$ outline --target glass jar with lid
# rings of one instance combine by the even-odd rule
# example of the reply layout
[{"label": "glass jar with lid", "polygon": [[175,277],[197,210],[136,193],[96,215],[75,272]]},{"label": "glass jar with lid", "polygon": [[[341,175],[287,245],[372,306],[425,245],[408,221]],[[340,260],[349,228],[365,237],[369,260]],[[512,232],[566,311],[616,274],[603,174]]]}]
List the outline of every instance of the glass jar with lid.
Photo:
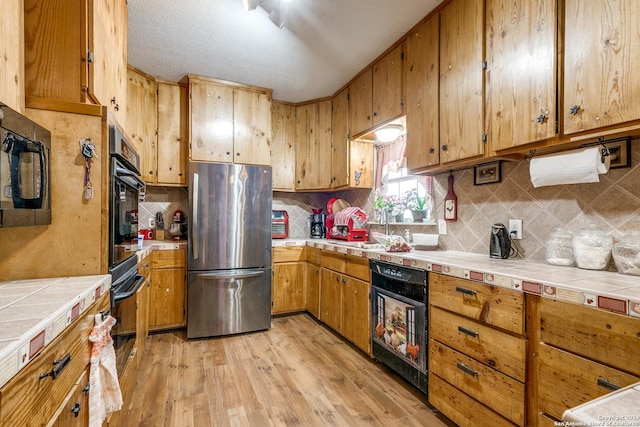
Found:
[{"label": "glass jar with lid", "polygon": [[634,275],[640,275],[640,232],[636,231],[633,231],[619,239],[619,241],[613,245],[612,253],[615,265],[619,273]]},{"label": "glass jar with lid", "polygon": [[605,269],[610,259],[613,242],[612,238],[607,235],[606,231],[600,229],[594,224],[590,224],[588,228],[580,230],[573,238],[573,247],[576,263],[579,268],[594,270],[601,270]]},{"label": "glass jar with lid", "polygon": [[551,232],[549,239],[547,240],[546,259],[547,263],[555,265],[566,266],[570,266],[574,265],[573,241],[572,243],[573,235],[570,233],[558,228]]}]

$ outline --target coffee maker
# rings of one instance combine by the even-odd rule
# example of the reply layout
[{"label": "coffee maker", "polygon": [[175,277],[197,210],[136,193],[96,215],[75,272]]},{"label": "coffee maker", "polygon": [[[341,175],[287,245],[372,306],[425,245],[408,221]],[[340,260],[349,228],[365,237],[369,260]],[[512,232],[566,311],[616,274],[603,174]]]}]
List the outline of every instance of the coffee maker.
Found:
[{"label": "coffee maker", "polygon": [[322,209],[314,208],[309,218],[310,228],[310,238],[325,238],[326,234],[326,226],[325,228],[326,214],[322,213]]}]

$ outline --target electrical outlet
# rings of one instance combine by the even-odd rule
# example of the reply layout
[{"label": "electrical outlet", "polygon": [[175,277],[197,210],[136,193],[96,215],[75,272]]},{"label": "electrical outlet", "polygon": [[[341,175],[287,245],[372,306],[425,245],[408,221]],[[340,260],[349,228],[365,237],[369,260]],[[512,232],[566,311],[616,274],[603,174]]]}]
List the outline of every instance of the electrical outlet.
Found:
[{"label": "electrical outlet", "polygon": [[518,240],[523,238],[523,231],[522,220],[516,219],[510,219],[509,222],[509,234],[511,239],[513,239]]},{"label": "electrical outlet", "polygon": [[441,235],[446,235],[447,233],[447,224],[445,220],[443,219],[439,219],[438,222],[438,233]]},{"label": "electrical outlet", "polygon": [[149,218],[149,228],[155,228],[155,218]]}]

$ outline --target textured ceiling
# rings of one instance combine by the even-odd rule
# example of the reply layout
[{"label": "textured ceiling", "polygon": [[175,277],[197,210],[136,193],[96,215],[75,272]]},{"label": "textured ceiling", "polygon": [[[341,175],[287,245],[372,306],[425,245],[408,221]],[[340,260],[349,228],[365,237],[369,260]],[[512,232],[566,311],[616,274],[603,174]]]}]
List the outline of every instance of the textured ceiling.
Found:
[{"label": "textured ceiling", "polygon": [[293,0],[289,3],[285,27],[280,30],[270,21],[262,7],[246,13],[240,0],[128,0],[129,18],[128,51],[128,63],[154,77],[176,82],[189,73],[274,89],[272,98],[293,103],[332,95],[396,41],[439,4],[443,0]]}]

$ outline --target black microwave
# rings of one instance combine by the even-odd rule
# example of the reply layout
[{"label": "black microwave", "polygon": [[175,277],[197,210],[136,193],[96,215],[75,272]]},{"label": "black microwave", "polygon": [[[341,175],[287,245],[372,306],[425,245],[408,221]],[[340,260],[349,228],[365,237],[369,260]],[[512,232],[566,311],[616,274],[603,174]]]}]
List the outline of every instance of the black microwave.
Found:
[{"label": "black microwave", "polygon": [[50,167],[51,133],[46,129],[4,104],[0,102],[0,228],[24,226],[47,225],[51,223],[50,186]]}]

